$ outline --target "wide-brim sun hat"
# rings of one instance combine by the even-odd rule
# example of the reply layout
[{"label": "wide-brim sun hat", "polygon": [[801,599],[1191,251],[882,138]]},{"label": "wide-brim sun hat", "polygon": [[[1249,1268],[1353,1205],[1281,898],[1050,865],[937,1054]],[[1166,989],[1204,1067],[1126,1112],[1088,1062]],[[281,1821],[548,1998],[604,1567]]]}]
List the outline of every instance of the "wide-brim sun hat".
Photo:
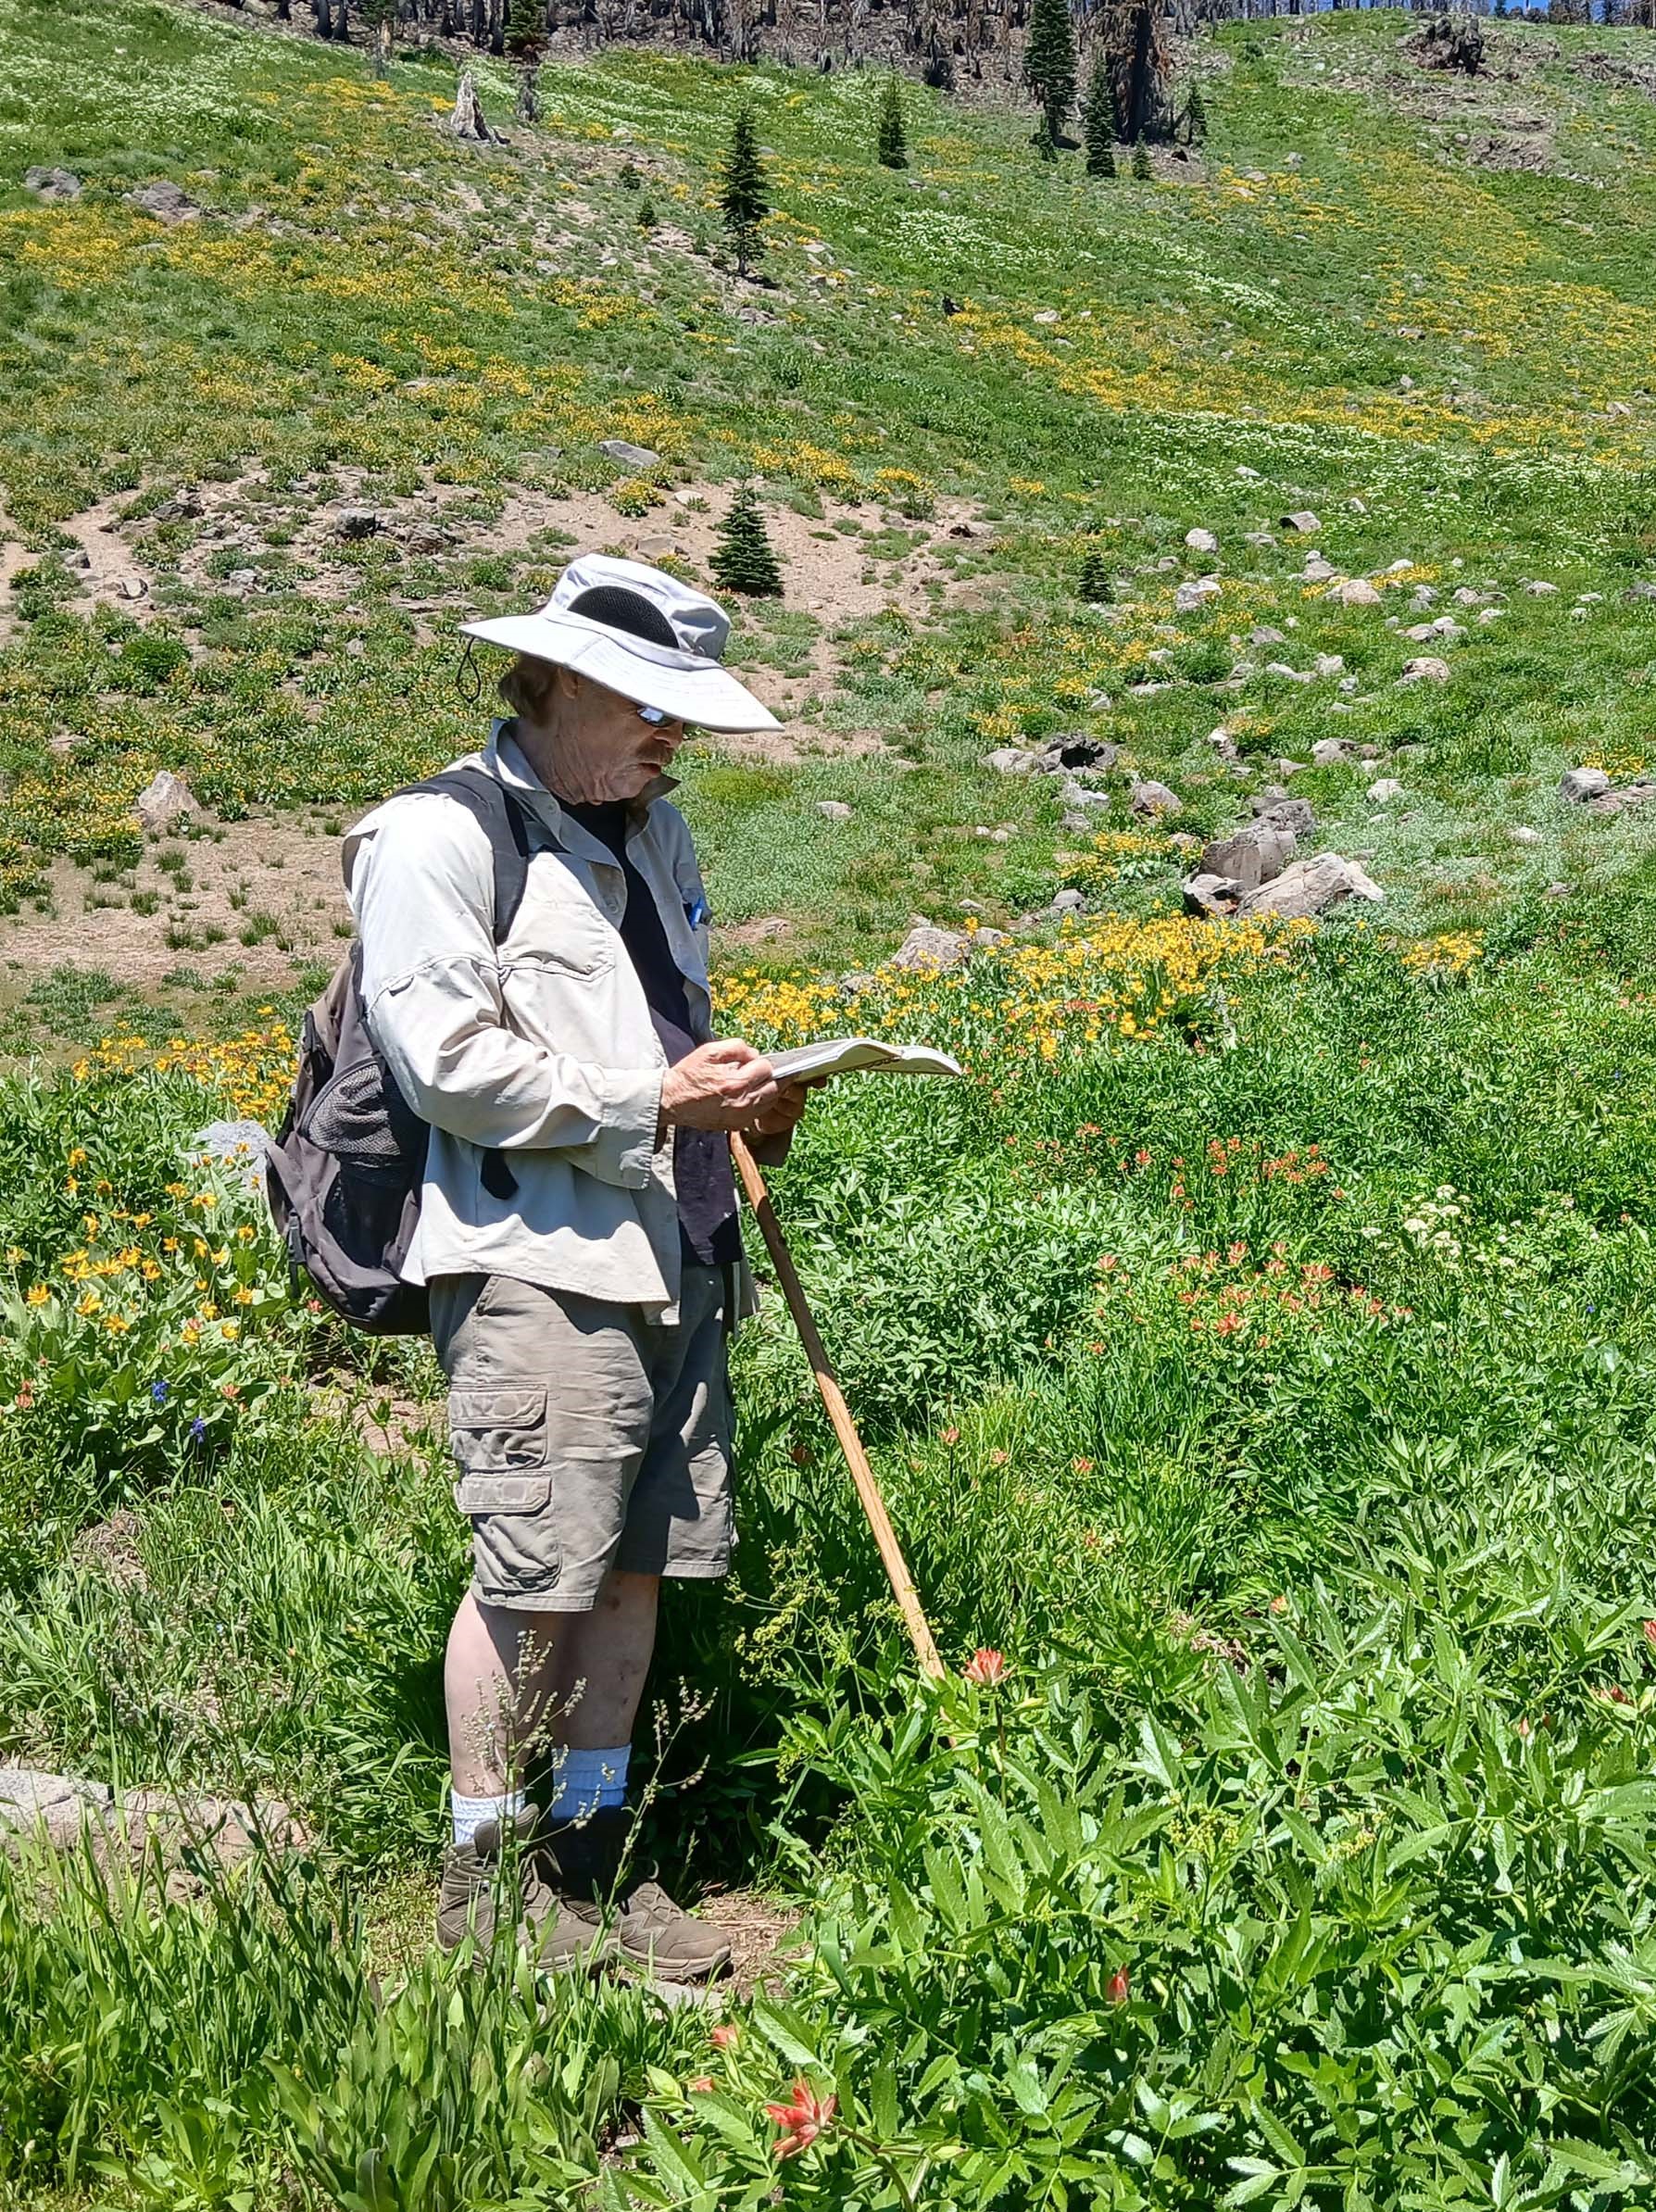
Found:
[{"label": "wide-brim sun hat", "polygon": [[713,732],[747,733],[780,729],[780,721],[720,661],[731,623],[720,604],[660,569],[605,555],[585,555],[569,564],[545,606],[531,614],[496,618],[461,625],[461,635],[573,670],[640,705]]}]

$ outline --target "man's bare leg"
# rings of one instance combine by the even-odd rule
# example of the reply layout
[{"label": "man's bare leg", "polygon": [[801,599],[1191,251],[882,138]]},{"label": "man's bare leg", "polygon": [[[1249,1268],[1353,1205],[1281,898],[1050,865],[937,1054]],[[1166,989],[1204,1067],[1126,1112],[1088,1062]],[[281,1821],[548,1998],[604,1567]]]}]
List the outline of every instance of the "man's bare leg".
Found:
[{"label": "man's bare leg", "polygon": [[445,1658],[445,1687],[454,1787],[467,1798],[502,1794],[527,1756],[543,1748],[603,1749],[629,1744],[655,1642],[659,1577],[611,1572],[591,1613],[527,1613],[483,1605],[468,1590],[451,1628]]}]

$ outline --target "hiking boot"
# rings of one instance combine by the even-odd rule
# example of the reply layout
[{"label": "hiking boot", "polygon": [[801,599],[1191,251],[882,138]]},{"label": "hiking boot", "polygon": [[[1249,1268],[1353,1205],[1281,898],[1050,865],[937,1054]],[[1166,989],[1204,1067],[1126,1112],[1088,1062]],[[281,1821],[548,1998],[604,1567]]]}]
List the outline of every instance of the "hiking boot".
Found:
[{"label": "hiking boot", "polygon": [[519,1918],[517,1942],[542,1966],[571,1967],[583,1946],[572,1940],[572,1931],[559,1931],[561,1900],[547,1879],[545,1859],[545,1818],[533,1805],[512,1822],[483,1821],[469,1842],[451,1848],[445,1857],[436,1917],[436,1938],[440,1950],[452,1953],[469,1933],[474,1943],[474,1962],[481,1966],[492,1953],[496,1928],[496,1904],[508,1837],[516,1840]]},{"label": "hiking boot", "polygon": [[539,1848],[545,1875],[557,1892],[559,1910],[542,1947],[542,1963],[553,1967],[596,1952],[666,1982],[708,1980],[730,1962],[730,1945],[718,1929],[681,1910],[652,1878],[617,1885],[634,1816],[623,1805],[601,1809],[583,1821],[550,1828]]}]

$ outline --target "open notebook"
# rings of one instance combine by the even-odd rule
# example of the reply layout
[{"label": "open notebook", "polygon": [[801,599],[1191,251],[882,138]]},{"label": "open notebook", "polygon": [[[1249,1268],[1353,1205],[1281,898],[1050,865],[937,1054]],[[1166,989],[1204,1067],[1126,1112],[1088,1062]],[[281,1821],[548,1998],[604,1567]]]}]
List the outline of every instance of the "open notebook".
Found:
[{"label": "open notebook", "polygon": [[914,1075],[960,1075],[965,1072],[952,1057],[928,1047],[885,1043],[864,1037],[847,1037],[818,1041],[768,1055],[778,1081],[784,1083],[857,1071],[884,1072]]}]

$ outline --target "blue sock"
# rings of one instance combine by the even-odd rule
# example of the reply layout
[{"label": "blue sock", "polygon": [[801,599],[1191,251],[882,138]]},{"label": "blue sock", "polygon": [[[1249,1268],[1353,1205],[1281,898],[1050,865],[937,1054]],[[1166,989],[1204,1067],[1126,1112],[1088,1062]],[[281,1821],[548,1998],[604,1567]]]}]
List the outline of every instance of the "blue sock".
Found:
[{"label": "blue sock", "polygon": [[612,1748],[588,1749],[566,1748],[556,1753],[555,1783],[547,1810],[551,1817],[571,1821],[597,1811],[625,1804],[631,1744]]}]

